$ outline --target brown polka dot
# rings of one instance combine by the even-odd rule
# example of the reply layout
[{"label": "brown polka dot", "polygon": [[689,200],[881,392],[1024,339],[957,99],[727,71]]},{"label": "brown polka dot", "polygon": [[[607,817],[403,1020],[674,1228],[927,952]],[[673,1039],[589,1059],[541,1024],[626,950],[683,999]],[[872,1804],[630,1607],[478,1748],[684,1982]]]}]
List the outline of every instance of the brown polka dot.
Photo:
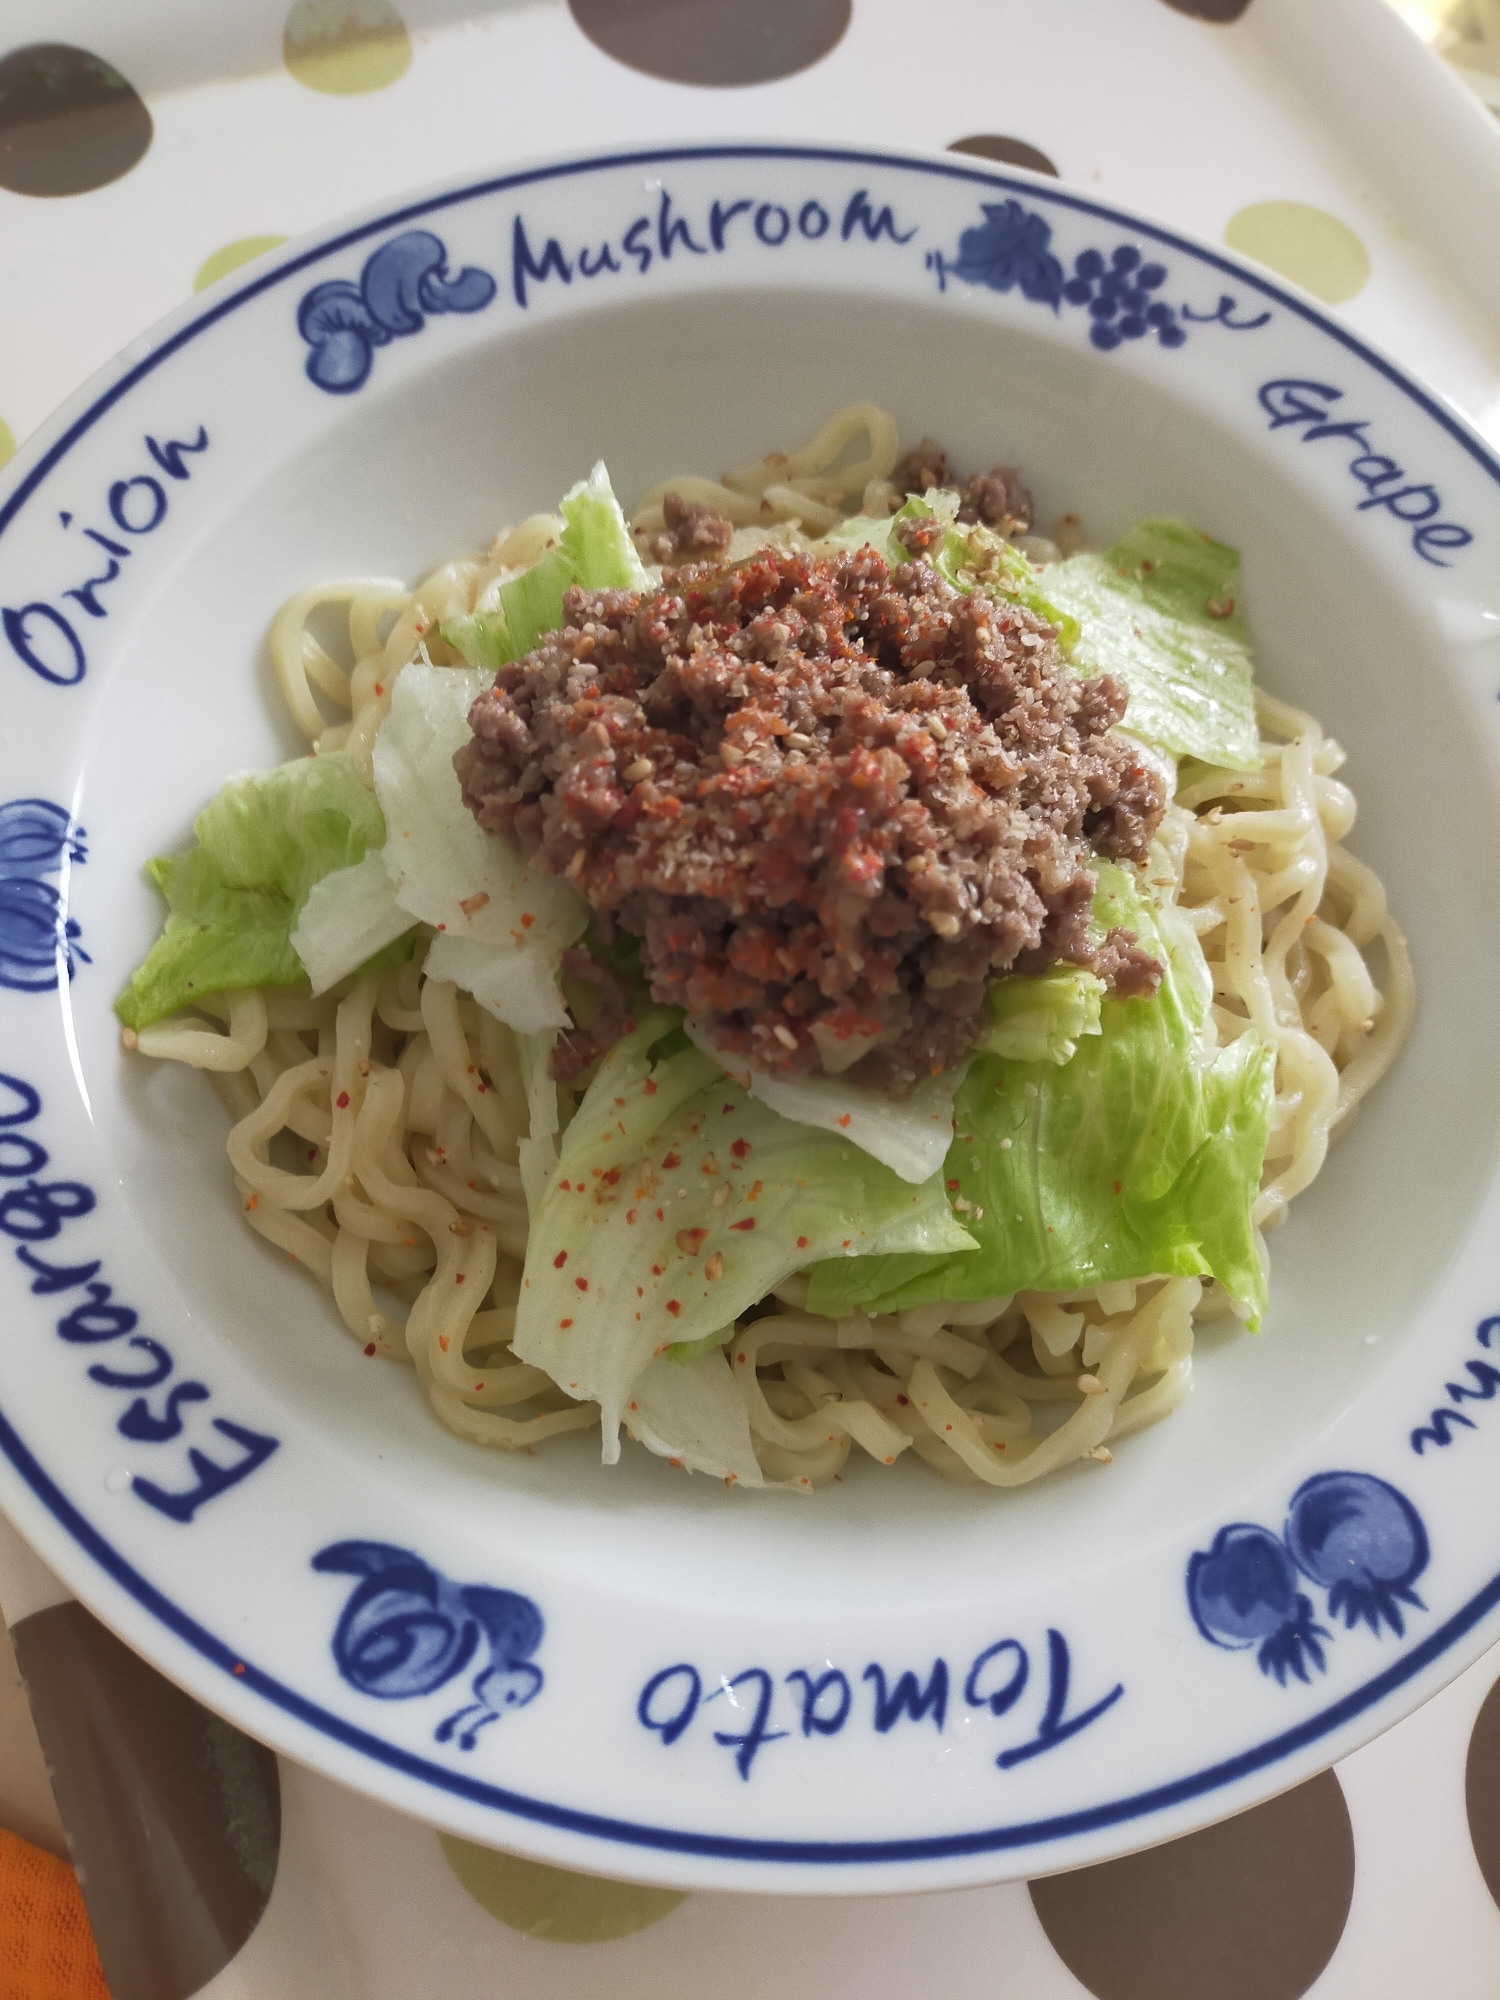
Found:
[{"label": "brown polka dot", "polygon": [[850,0],[726,0],[568,0],[576,24],[604,52],[633,69],[668,81],[705,86],[746,86],[780,79],[815,65],[839,42],[851,18]]},{"label": "brown polka dot", "polygon": [[1471,1735],[1466,1768],[1466,1806],[1470,1834],[1477,1861],[1491,1897],[1500,1905],[1500,1682],[1496,1683],[1481,1707]]},{"label": "brown polka dot", "polygon": [[1164,0],[1164,4],[1185,15],[1214,24],[1227,24],[1238,20],[1246,10],[1250,0]]},{"label": "brown polka dot", "polygon": [[1021,167],[1032,171],[1058,177],[1058,169],[1051,159],[1037,147],[1014,137],[981,134],[969,136],[951,143],[946,150],[996,162]]},{"label": "brown polka dot", "polygon": [[1348,1811],[1336,1776],[1328,1772],[1268,1802],[1208,1829],[1144,1852],[1030,1884],[1032,1900],[1049,1939],[1070,1970],[1100,2000],[1299,2000],[1323,1971],[1341,1938],[1352,1896],[1355,1859]]},{"label": "brown polka dot", "polygon": [[15,49],[0,61],[0,187],[30,196],[55,197],[88,192],[118,179],[135,166],[151,144],[153,127],[149,111],[129,83],[109,64],[89,51],[63,44],[46,43]]}]

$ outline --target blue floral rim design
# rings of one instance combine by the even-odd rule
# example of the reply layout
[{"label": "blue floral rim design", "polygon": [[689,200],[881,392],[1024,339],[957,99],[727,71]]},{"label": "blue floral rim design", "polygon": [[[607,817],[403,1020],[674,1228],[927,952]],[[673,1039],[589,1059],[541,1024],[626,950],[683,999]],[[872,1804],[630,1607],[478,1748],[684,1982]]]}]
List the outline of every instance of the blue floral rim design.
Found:
[{"label": "blue floral rim design", "polygon": [[[1136,1821],[1234,1784],[1325,1738],[1384,1700],[1453,1648],[1500,1604],[1500,1571],[1451,1616],[1370,1680],[1297,1724],[1227,1759],[1143,1792],[1046,1819],[937,1836],[861,1841],[795,1841],[697,1833],[594,1814],[509,1791],[386,1743],[303,1696],[235,1651],[157,1589],[100,1534],[55,1484],[0,1409],[0,1450],[64,1533],[142,1609],[196,1654],[304,1726],[379,1764],[470,1803],[569,1833],[652,1851],[772,1864],[874,1865],[983,1855],[1042,1845]],[[1174,250],[1280,305],[1357,357],[1438,425],[1500,487],[1500,459],[1462,423],[1358,337],[1268,280],[1167,229],[1073,194],[968,165],[828,147],[769,145],[719,145],[636,150],[526,170],[451,189],[371,218],[270,268],[211,306],[183,308],[192,315],[100,392],[46,449],[0,506],[0,536],[72,448],[127,394],[191,341],[260,295],[381,232],[511,189],[613,170],[712,160],[783,159],[858,165],[952,180],[1091,216]]]}]

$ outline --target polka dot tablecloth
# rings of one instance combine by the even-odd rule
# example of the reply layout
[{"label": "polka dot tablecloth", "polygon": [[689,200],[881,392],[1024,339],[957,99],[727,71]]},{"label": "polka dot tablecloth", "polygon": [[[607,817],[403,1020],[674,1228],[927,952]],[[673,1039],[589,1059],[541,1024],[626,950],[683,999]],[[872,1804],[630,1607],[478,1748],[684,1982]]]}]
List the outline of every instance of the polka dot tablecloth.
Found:
[{"label": "polka dot tablecloth", "polygon": [[[87,374],[164,312],[310,225],[417,183],[567,146],[710,136],[788,136],[946,148],[1059,176],[1256,258],[1336,308],[1500,440],[1500,258],[1500,0],[910,0],[294,0],[8,0],[0,20],[0,223],[8,296],[0,322],[0,459]],[[1476,2000],[1500,1996],[1500,1652],[1397,1729],[1332,1772],[1194,1838],[1068,1876],[958,1894],[809,1903],[625,1888],[518,1861],[444,1837],[284,1763],[266,1915],[204,1990],[223,2000],[462,2000],[501,1992],[534,2000],[707,2000],[941,1992],[946,1999],[1377,2000],[1415,1993]],[[13,1663],[0,1645],[0,1825],[56,1848],[61,1841]]]}]

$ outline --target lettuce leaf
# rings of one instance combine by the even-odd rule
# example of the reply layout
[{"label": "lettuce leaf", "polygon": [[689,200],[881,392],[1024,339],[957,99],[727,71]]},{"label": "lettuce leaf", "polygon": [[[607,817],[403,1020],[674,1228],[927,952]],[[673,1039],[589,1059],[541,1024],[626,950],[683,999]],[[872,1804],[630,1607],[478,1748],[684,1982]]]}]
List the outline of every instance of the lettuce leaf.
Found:
[{"label": "lettuce leaf", "polygon": [[375,849],[354,865],[334,871],[312,886],[289,938],[316,994],[322,994],[414,928],[411,915],[397,903],[381,849]]},{"label": "lettuce leaf", "polygon": [[[671,1347],[718,1333],[790,1273],[821,1257],[900,1250],[945,1255],[975,1245],[952,1215],[939,1176],[915,1188],[842,1139],[784,1120],[723,1075],[714,1061],[692,1047],[669,1053],[681,1017],[673,1010],[655,1009],[609,1051],[561,1139],[558,1161],[532,1214],[514,1341],[515,1355],[544,1368],[569,1394],[601,1403],[606,1462],[618,1458],[618,1425],[633,1424],[632,1395],[648,1366]],[[668,1401],[675,1373],[658,1372],[647,1441],[683,1457]],[[709,1354],[679,1374],[697,1377]],[[736,1466],[712,1467],[727,1478]]]},{"label": "lettuce leaf", "polygon": [[152,860],[146,871],[167,900],[168,915],[163,932],[114,1005],[123,1023],[139,1030],[208,994],[258,986],[299,984],[306,975],[290,936],[313,885],[333,871],[351,867],[385,839],[382,811],[347,755],[336,752],[296,760],[268,772],[232,778],[194,822],[197,845],[178,855]]},{"label": "lettuce leaf", "polygon": [[1077,623],[1043,586],[1042,573],[1004,537],[982,525],[957,522],[958,495],[942,489],[932,489],[924,496],[912,495],[893,516],[851,516],[826,534],[824,545],[837,548],[873,547],[892,567],[911,560],[910,552],[895,533],[898,522],[933,517],[944,522],[944,537],[927,552],[927,558],[950,585],[966,593],[981,587],[994,596],[1020,604],[1057,629],[1063,651],[1070,654],[1078,636]]},{"label": "lettuce leaf", "polygon": [[495,608],[445,620],[440,627],[441,635],[472,666],[494,668],[523,657],[563,621],[563,594],[575,584],[591,589],[615,588],[646,589],[648,579],[601,460],[587,479],[574,487],[559,504],[564,527],[557,543],[529,567],[500,585]]},{"label": "lettuce leaf", "polygon": [[1059,964],[1037,977],[1014,975],[992,980],[986,992],[986,1023],[976,1043],[977,1049],[1019,1061],[1064,1064],[1073,1059],[1080,1036],[1101,1034],[1101,1005],[1106,989],[1101,979],[1081,968]]},{"label": "lettuce leaf", "polygon": [[[822,1129],[847,1140],[911,1184],[923,1184],[941,1169],[953,1133],[953,1100],[963,1073],[961,1066],[923,1079],[904,1097],[896,1097],[838,1074],[816,1073],[788,1081],[752,1070],[743,1073],[750,1095],[788,1121]],[[719,1056],[701,1025],[690,1019],[683,1024],[691,1041],[731,1074],[737,1074],[734,1056]]]},{"label": "lettuce leaf", "polygon": [[1252,666],[1239,599],[1238,554],[1180,520],[1144,520],[1104,555],[1080,554],[1050,566],[1044,574],[1047,593],[1080,627],[1071,663],[1087,677],[1109,671],[1130,689],[1125,728],[1143,742],[1178,757],[1189,756],[1238,771],[1260,768],[1259,731],[1255,716]]},{"label": "lettuce leaf", "polygon": [[425,963],[428,977],[456,982],[511,1028],[527,1034],[568,1025],[557,978],[562,952],[585,931],[589,907],[568,884],[533,871],[503,838],[481,830],[463,801],[452,755],[469,740],[468,709],[487,682],[481,671],[416,663],[405,668],[394,684],[390,709],[373,748],[376,789],[389,831],[383,855],[397,906],[437,930]]},{"label": "lettuce leaf", "polygon": [[1212,1275],[1258,1319],[1264,1304],[1264,1281],[1249,1220],[1270,1127],[1275,1049],[1252,1032],[1205,1060],[1202,1042],[1208,987],[1197,937],[1170,911],[1155,912],[1123,869],[1101,862],[1094,915],[1102,925],[1127,924],[1164,963],[1166,973],[1156,997],[1102,1001],[1099,1035],[1082,1038],[1065,1066],[982,1055],[974,1061],[956,1099],[957,1132],[945,1171],[958,1211],[980,1247],[956,1258],[892,1256],[820,1263],[812,1273],[808,1305],[822,1314],[895,1310],[935,1300],[992,1297],[1021,1289],[1068,1290],[1152,1275]]}]

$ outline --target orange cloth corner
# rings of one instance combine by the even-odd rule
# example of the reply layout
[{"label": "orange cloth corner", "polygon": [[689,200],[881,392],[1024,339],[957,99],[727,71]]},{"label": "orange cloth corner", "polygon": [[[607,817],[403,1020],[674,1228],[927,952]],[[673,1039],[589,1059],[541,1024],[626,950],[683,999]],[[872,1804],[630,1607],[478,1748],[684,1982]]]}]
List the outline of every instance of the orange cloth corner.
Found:
[{"label": "orange cloth corner", "polygon": [[108,1992],[76,1876],[68,1864],[10,1832],[0,1828],[0,2000],[108,2000]]}]

